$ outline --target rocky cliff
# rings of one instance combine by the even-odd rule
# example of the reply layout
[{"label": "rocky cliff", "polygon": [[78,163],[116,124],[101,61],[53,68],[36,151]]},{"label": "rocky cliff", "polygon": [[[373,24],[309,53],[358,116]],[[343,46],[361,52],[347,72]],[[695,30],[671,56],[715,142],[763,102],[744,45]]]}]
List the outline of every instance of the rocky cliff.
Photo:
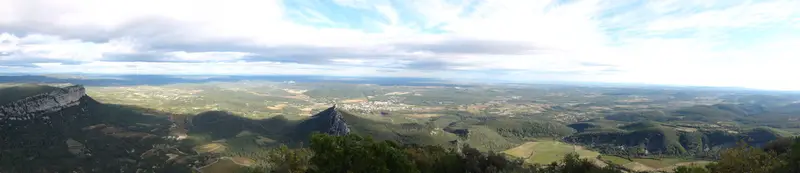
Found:
[{"label": "rocky cliff", "polygon": [[317,119],[322,119],[326,120],[327,124],[327,129],[320,132],[324,132],[330,135],[346,135],[350,133],[350,129],[344,119],[344,118],[340,112],[336,110],[336,106],[333,106],[313,116],[312,118]]},{"label": "rocky cliff", "polygon": [[[85,94],[85,89],[80,86],[72,86],[61,88],[52,88],[48,86],[46,91],[25,93],[0,92],[0,98],[6,98],[0,106],[0,164],[0,172],[134,172],[190,172],[190,163],[194,163],[189,149],[177,150],[177,141],[166,139],[171,123],[160,114],[155,116],[141,113],[141,110],[125,106],[100,103]],[[14,99],[7,97],[14,94]],[[168,161],[171,157],[174,161]]]},{"label": "rocky cliff", "polygon": [[46,93],[39,94],[9,103],[4,105],[0,105],[0,121],[10,121],[30,120],[44,114],[58,111],[65,108],[75,106],[79,104],[82,97],[86,95],[84,86],[77,85],[75,86],[70,86],[62,88]]}]

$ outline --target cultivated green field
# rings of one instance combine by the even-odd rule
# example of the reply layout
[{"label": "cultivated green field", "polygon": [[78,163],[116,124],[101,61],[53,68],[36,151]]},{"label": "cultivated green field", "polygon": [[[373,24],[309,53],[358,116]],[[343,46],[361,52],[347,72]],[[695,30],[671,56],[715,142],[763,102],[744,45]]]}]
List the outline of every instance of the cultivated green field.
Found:
[{"label": "cultivated green field", "polygon": [[712,162],[709,161],[700,161],[677,158],[650,159],[636,158],[630,160],[621,157],[609,155],[601,155],[599,160],[609,163],[616,164],[631,170],[642,171],[658,171],[671,172],[679,166],[695,166],[702,167]]},{"label": "cultivated green field", "polygon": [[557,141],[541,140],[543,141],[528,142],[511,149],[504,151],[503,153],[516,157],[525,159],[525,162],[537,164],[547,164],[558,161],[566,155],[570,153],[577,153],[580,157],[594,162],[600,166],[604,166],[608,163],[619,165],[631,170],[642,171],[661,171],[670,172],[679,166],[703,166],[712,162],[706,161],[689,160],[678,158],[649,159],[637,158],[630,160],[621,157],[608,155],[602,155],[597,152],[583,148],[583,147]]},{"label": "cultivated green field", "polygon": [[223,145],[218,143],[211,143],[204,145],[195,147],[194,150],[199,153],[204,153],[217,152],[221,152],[225,150],[227,148]]},{"label": "cultivated green field", "polygon": [[652,159],[633,159],[633,161],[641,163],[649,167],[651,167],[657,169],[671,166],[679,163],[686,162],[691,162],[688,160],[676,158],[665,158],[660,160]]},{"label": "cultivated green field", "polygon": [[562,159],[566,155],[572,153],[577,153],[581,158],[594,159],[600,154],[597,152],[585,149],[583,147],[556,141],[539,141],[535,142],[528,142],[517,147],[504,151],[504,153],[517,157],[524,158],[528,163],[548,164]]},{"label": "cultivated green field", "polygon": [[227,158],[222,158],[217,162],[199,169],[200,170],[204,173],[227,173],[236,172],[244,167],[243,165],[237,164],[234,160]]},{"label": "cultivated green field", "polygon": [[608,155],[603,155],[599,157],[601,158],[600,159],[607,162],[619,165],[624,165],[629,163],[633,161],[621,157]]}]

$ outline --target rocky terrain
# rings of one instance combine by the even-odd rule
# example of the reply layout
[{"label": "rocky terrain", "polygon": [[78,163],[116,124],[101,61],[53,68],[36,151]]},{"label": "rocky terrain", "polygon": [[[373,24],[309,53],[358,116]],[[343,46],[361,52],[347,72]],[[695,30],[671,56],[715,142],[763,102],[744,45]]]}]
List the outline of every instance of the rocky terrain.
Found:
[{"label": "rocky terrain", "polygon": [[32,96],[4,105],[0,105],[0,121],[7,120],[29,120],[43,114],[58,111],[64,108],[75,106],[79,104],[79,100],[86,95],[84,87],[79,85],[61,88],[53,91]]},{"label": "rocky terrain", "polygon": [[336,106],[334,104],[334,106],[316,115],[319,118],[329,119],[330,123],[329,128],[326,133],[330,135],[338,135],[336,136],[346,135],[350,133],[350,130],[341,113],[335,110]]},{"label": "rocky terrain", "polygon": [[3,133],[0,137],[0,172],[146,172],[188,172],[189,164],[194,163],[192,153],[184,154],[176,149],[174,141],[167,139],[171,122],[162,117],[146,115],[126,106],[102,104],[85,95],[85,89],[81,86],[68,86],[37,94],[12,101],[0,106],[0,129]]}]

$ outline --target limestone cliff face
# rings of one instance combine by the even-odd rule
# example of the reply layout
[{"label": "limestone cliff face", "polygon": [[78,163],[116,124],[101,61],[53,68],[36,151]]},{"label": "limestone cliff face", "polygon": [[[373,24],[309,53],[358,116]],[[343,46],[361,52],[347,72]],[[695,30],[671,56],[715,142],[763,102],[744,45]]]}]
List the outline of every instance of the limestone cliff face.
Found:
[{"label": "limestone cliff face", "polygon": [[332,107],[327,109],[314,116],[316,118],[321,118],[328,119],[328,128],[324,132],[330,135],[346,135],[350,133],[350,130],[342,115],[338,110],[337,112],[335,106]]},{"label": "limestone cliff face", "polygon": [[65,108],[75,106],[79,104],[82,97],[86,95],[84,87],[79,85],[61,88],[53,91],[32,96],[19,100],[4,105],[0,105],[0,121],[14,121],[29,120],[46,113],[55,112]]},{"label": "limestone cliff face", "polygon": [[334,111],[333,110],[334,114],[331,118],[331,127],[328,131],[329,136],[330,135],[346,135],[350,133],[350,130],[348,126],[342,116],[338,111]]}]

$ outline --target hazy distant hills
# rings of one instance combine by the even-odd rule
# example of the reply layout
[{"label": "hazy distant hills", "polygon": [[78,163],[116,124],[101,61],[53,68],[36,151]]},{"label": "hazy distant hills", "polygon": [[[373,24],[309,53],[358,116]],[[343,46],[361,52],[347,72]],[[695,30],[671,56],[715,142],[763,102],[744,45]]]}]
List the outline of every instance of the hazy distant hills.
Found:
[{"label": "hazy distant hills", "polygon": [[464,86],[443,80],[428,78],[388,77],[346,77],[324,76],[294,75],[234,76],[210,76],[188,75],[176,76],[170,75],[4,75],[0,74],[0,83],[67,83],[80,84],[88,86],[115,86],[138,85],[161,85],[185,83],[229,82],[246,81],[304,82],[328,82],[358,84],[394,85],[417,86]]},{"label": "hazy distant hills", "polygon": [[626,156],[630,155],[634,156],[657,155],[677,155],[701,157],[713,157],[721,149],[733,146],[740,141],[759,146],[765,144],[770,141],[783,137],[788,137],[792,134],[773,128],[763,127],[744,129],[740,131],[708,130],[700,129],[689,127],[685,127],[666,125],[657,122],[647,121],[630,124],[618,127],[604,127],[589,123],[580,123],[569,125],[583,130],[577,134],[571,135],[565,138],[566,141],[583,144],[589,146],[595,147],[605,153]]},{"label": "hazy distant hills", "polygon": [[741,141],[758,146],[779,138],[793,136],[782,128],[800,128],[800,122],[795,121],[800,114],[799,109],[792,104],[790,99],[783,100],[776,98],[746,96],[741,98],[742,103],[725,103],[709,105],[698,105],[666,111],[619,112],[607,116],[603,119],[598,119],[568,125],[579,132],[564,139],[565,140],[594,147],[606,153],[637,156],[654,154],[681,155],[687,155],[699,157],[713,157],[720,149],[730,147]]}]

